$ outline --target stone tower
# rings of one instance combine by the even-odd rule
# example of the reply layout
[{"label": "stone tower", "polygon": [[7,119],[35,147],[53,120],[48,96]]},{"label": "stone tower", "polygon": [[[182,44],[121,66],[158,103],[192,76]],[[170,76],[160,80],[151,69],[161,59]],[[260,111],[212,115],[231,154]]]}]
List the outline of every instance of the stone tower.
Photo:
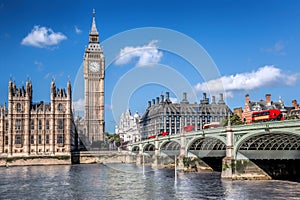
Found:
[{"label": "stone tower", "polygon": [[10,156],[13,152],[14,146],[15,145],[20,148],[24,146],[24,149],[22,149],[25,153],[29,152],[29,137],[30,129],[29,131],[30,116],[30,112],[32,100],[32,85],[30,81],[26,81],[26,87],[22,86],[21,88],[17,88],[15,83],[13,83],[11,79],[9,82],[8,95],[8,129],[7,127],[8,135],[7,133],[8,139],[8,153]]},{"label": "stone tower", "polygon": [[85,100],[85,133],[91,143],[95,141],[103,141],[104,139],[105,126],[104,117],[104,81],[105,73],[104,75],[105,65],[105,61],[102,49],[101,49],[99,41],[99,35],[96,27],[95,18],[95,12],[93,9],[92,26],[89,35],[89,42],[84,55],[84,68]]}]

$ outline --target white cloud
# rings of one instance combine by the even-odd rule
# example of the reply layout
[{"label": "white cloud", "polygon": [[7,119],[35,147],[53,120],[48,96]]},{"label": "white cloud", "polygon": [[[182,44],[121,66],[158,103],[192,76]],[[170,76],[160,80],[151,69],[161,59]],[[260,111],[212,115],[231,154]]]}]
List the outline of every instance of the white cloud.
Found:
[{"label": "white cloud", "polygon": [[73,105],[75,112],[79,112],[84,111],[84,102],[85,104],[84,99],[78,99],[77,101],[73,101]]},{"label": "white cloud", "polygon": [[116,65],[121,65],[128,64],[132,59],[137,58],[138,58],[138,62],[137,60],[136,66],[142,66],[150,64],[154,64],[160,62],[161,58],[162,58],[163,54],[162,52],[158,50],[157,43],[156,39],[151,41],[147,45],[141,46],[135,46],[137,47],[129,46],[125,47],[122,49],[120,51],[118,58],[115,62]]},{"label": "white cloud", "polygon": [[40,48],[44,48],[57,45],[58,44],[62,41],[67,39],[67,37],[63,34],[59,32],[55,33],[51,28],[36,26],[34,26],[34,27],[30,33],[22,40],[21,44],[24,45],[32,46]]},{"label": "white cloud", "polygon": [[178,99],[176,98],[171,97],[168,99],[170,99],[172,103],[178,103]]},{"label": "white cloud", "polygon": [[81,34],[82,32],[81,28],[80,30],[76,25],[75,27],[75,31],[77,34]]},{"label": "white cloud", "polygon": [[44,79],[48,79],[52,74],[53,73],[47,73],[46,75],[45,73]]},{"label": "white cloud", "polygon": [[284,42],[280,41],[276,42],[272,47],[266,48],[262,48],[261,51],[271,53],[277,55],[287,55],[287,54],[284,50],[286,45],[285,44]]},{"label": "white cloud", "polygon": [[38,71],[42,71],[44,67],[43,68],[43,63],[38,61],[35,61],[34,63],[37,67],[37,68]]},{"label": "white cloud", "polygon": [[225,91],[227,97],[234,97],[232,92],[242,90],[252,90],[267,86],[285,85],[286,86],[294,85],[299,77],[299,74],[291,74],[293,75],[286,74],[280,69],[273,66],[264,66],[255,71],[237,74],[228,76],[224,76],[218,79],[211,80],[207,82],[195,84],[195,90],[198,92],[202,91],[203,92],[209,92],[214,94]]}]

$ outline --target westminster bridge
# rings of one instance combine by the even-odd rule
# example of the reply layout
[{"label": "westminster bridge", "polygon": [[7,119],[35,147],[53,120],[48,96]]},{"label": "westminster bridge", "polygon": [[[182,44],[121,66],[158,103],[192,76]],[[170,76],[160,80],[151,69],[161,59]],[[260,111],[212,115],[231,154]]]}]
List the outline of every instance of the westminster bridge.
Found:
[{"label": "westminster bridge", "polygon": [[221,171],[223,178],[236,179],[269,179],[274,178],[278,179],[295,178],[300,181],[300,119],[295,120],[290,120],[269,122],[257,123],[249,125],[230,126],[219,128],[206,129],[192,132],[184,132],[175,135],[161,136],[156,136],[156,138],[145,140],[130,144],[129,148],[133,154],[137,155],[139,164],[146,162],[150,162],[157,167],[165,165],[165,158],[169,158],[172,162],[177,156],[179,165],[183,168],[186,166],[187,161],[198,160],[197,165],[198,169]]}]

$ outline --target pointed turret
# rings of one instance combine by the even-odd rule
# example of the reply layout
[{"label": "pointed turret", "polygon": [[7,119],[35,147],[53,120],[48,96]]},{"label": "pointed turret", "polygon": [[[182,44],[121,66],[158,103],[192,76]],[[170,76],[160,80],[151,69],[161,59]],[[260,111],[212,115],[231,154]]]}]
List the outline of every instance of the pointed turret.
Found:
[{"label": "pointed turret", "polygon": [[99,35],[96,27],[95,16],[95,10],[93,9],[92,25],[89,36],[89,43],[99,43]]},{"label": "pointed turret", "polygon": [[69,78],[67,85],[67,96],[70,100],[72,97],[72,93],[71,82]]},{"label": "pointed turret", "polygon": [[90,35],[98,35],[98,32],[96,27],[95,18],[95,9],[93,9],[93,12],[92,17],[93,15],[92,21],[92,25],[90,33]]},{"label": "pointed turret", "polygon": [[54,97],[56,97],[56,87],[55,82],[53,77],[51,84],[50,90],[51,94],[51,100],[54,100]]}]

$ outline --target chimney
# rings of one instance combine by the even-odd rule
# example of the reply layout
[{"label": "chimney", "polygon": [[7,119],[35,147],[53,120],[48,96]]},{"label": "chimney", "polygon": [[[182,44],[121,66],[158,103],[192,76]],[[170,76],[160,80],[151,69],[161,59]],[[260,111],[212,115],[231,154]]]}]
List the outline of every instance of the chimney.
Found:
[{"label": "chimney", "polygon": [[159,97],[156,97],[156,104],[159,104]]},{"label": "chimney", "polygon": [[247,94],[245,96],[245,103],[249,103],[250,101],[250,96],[251,95]]},{"label": "chimney", "polygon": [[203,100],[206,100],[206,93],[203,93]]},{"label": "chimney", "polygon": [[187,93],[185,91],[183,94],[183,100],[187,100]]},{"label": "chimney", "polygon": [[218,104],[225,104],[223,97],[223,93],[220,93],[219,95],[219,99]]},{"label": "chimney", "polygon": [[265,95],[266,99],[266,103],[268,104],[271,104],[271,94],[267,94]]},{"label": "chimney", "polygon": [[212,104],[216,104],[215,97],[216,96],[212,96]]},{"label": "chimney", "polygon": [[155,105],[155,99],[152,99],[152,104]]},{"label": "chimney", "polygon": [[299,109],[299,103],[298,105],[297,100],[292,100],[292,107],[294,107],[294,109]]},{"label": "chimney", "polygon": [[148,101],[148,108],[152,107],[151,106],[151,101]]},{"label": "chimney", "polygon": [[166,99],[169,99],[169,92],[166,92]]},{"label": "chimney", "polygon": [[165,102],[164,101],[164,96],[165,95],[161,94],[161,103]]}]

